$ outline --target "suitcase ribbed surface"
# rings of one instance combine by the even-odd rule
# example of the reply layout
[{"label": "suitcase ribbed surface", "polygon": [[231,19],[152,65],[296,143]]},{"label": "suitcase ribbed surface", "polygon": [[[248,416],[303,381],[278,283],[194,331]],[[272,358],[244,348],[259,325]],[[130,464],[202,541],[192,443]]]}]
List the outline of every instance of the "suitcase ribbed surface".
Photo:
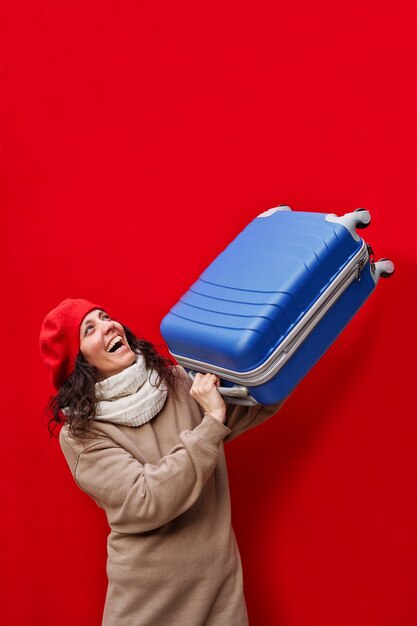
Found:
[{"label": "suitcase ribbed surface", "polygon": [[252,370],[263,363],[360,248],[362,241],[356,242],[344,226],[325,221],[326,214],[300,212],[278,211],[266,217],[259,217],[249,224],[203,273],[162,321],[161,331],[172,353],[241,372]]}]

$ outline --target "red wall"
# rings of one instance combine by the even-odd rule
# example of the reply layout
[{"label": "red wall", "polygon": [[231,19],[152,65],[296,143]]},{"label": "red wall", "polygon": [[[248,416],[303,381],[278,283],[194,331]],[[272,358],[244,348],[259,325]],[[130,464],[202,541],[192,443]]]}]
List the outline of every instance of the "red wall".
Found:
[{"label": "red wall", "polygon": [[226,0],[132,2],[43,0],[3,4],[1,48],[1,256],[4,269],[1,373],[3,378],[2,515],[2,621],[15,625],[98,626],[105,592],[105,540],[108,528],[102,512],[74,484],[56,441],[50,442],[41,413],[52,389],[38,354],[38,333],[44,315],[65,297],[84,297],[98,302],[152,341],[160,342],[159,323],[163,315],[223,247],[258,213],[283,202],[299,210],[345,213],[361,206],[370,209],[374,221],[365,234],[378,256],[395,260],[396,276],[382,283],[349,327],[299,387],[280,414],[260,428],[230,444],[228,451],[235,529],[241,549],[251,626],[415,626],[417,622],[417,531],[415,359],[416,341],[414,323],[417,134],[416,97],[416,9],[414,3],[349,0]]}]

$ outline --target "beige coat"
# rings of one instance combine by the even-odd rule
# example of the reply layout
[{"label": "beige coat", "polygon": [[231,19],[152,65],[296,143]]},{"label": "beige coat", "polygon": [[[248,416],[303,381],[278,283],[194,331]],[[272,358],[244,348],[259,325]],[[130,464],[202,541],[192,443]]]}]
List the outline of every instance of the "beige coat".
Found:
[{"label": "beige coat", "polygon": [[164,408],[150,422],[135,428],[94,421],[91,427],[92,436],[81,443],[72,440],[65,425],[60,434],[61,447],[76,482],[106,513],[109,525],[107,574],[108,584],[103,620],[104,626],[243,626],[248,624],[243,591],[241,563],[231,524],[229,490],[223,442],[229,440],[273,415],[282,405],[270,407],[229,407],[225,426],[210,415],[203,415],[200,406],[189,394],[191,382],[182,368],[178,368],[180,379],[178,398],[169,395]]}]

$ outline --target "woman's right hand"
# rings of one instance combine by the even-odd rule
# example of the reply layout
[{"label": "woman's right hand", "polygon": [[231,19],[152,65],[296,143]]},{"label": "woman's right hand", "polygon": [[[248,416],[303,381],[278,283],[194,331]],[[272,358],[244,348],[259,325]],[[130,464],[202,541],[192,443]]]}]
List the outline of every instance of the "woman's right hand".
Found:
[{"label": "woman's right hand", "polygon": [[204,412],[210,415],[222,423],[224,423],[226,415],[226,406],[220,393],[218,392],[217,387],[221,383],[218,377],[212,374],[206,374],[196,373],[192,386],[190,390],[190,395],[201,405],[204,410]]}]

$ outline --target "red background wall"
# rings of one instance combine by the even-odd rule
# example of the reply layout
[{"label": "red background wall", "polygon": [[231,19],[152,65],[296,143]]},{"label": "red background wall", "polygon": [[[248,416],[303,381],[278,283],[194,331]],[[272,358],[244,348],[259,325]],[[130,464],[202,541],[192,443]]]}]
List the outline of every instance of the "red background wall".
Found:
[{"label": "red background wall", "polygon": [[415,373],[415,227],[417,146],[416,85],[416,3],[349,0],[264,0],[115,2],[45,1],[3,3],[1,22],[1,248],[3,284],[1,376],[4,382],[2,443],[2,619],[4,624],[98,626],[105,592],[105,540],[108,528],[102,512],[75,486],[56,441],[50,441],[41,415],[52,388],[38,355],[38,333],[44,315],[64,297],[84,297],[98,302],[151,341],[160,342],[159,320],[213,258],[258,213],[282,202],[300,210],[342,213],[366,206],[374,218],[366,234],[378,257],[391,257],[396,263],[396,277],[382,283],[337,342],[302,383],[277,417],[228,446],[235,528],[242,555],[251,626],[415,626],[417,622],[417,488]]}]

